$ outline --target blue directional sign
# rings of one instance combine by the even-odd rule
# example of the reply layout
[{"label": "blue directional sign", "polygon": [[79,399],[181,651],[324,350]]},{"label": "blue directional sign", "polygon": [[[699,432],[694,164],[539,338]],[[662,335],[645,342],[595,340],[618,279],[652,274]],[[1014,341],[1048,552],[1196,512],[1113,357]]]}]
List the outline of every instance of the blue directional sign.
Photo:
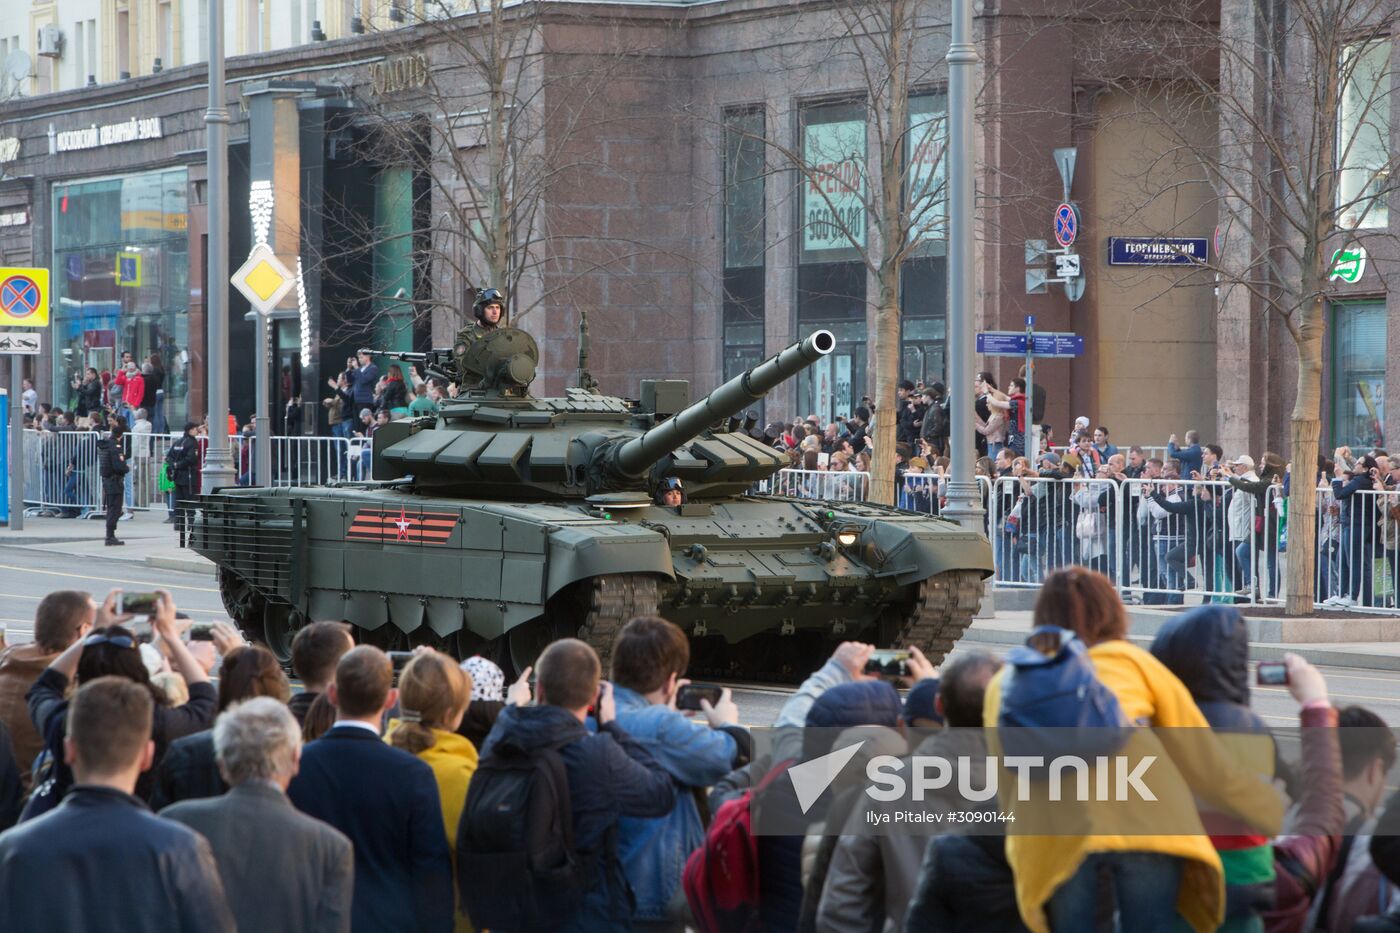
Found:
[{"label": "blue directional sign", "polygon": [[1160,237],[1108,237],[1109,255],[1108,260],[1110,265],[1193,265],[1207,262],[1209,243],[1208,238]]},{"label": "blue directional sign", "polygon": [[[1025,356],[1027,346],[1027,336],[1024,332],[1006,331],[1002,332],[980,332],[976,334],[976,352],[982,355]],[[1081,356],[1084,351],[1084,341],[1082,336],[1070,333],[1034,333],[1033,338],[1033,355],[1040,357],[1059,357],[1064,358]]]},{"label": "blue directional sign", "polygon": [[1084,351],[1084,339],[1080,335],[1068,333],[1035,333],[1034,337],[1033,352],[1035,356],[1044,357],[1077,357],[1082,355]]},{"label": "blue directional sign", "polygon": [[976,334],[976,353],[984,355],[1024,355],[1026,348],[1026,334],[1022,332],[1008,331],[1010,332],[980,332]]}]

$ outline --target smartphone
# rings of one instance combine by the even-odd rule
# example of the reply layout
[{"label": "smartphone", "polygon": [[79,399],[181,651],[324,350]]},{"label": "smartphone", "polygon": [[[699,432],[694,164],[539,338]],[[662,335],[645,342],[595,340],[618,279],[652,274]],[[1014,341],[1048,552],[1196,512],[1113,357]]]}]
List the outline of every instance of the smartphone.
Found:
[{"label": "smartphone", "polygon": [[679,688],[676,698],[676,710],[702,710],[701,700],[707,700],[712,708],[719,702],[723,689],[719,686],[711,684],[685,684]]},{"label": "smartphone", "polygon": [[1258,662],[1257,667],[1257,684],[1261,686],[1285,686],[1289,684],[1289,676],[1286,664],[1282,662]]},{"label": "smartphone", "polygon": [[151,592],[124,592],[117,595],[116,614],[149,614],[154,612],[159,600],[158,594]]},{"label": "smartphone", "polygon": [[396,673],[402,670],[413,656],[413,651],[389,651],[387,654]]},{"label": "smartphone", "polygon": [[865,666],[865,673],[878,675],[886,677],[907,677],[909,672],[907,663],[910,655],[907,650],[884,649],[874,651]]},{"label": "smartphone", "polygon": [[191,625],[188,631],[189,640],[194,641],[213,641],[213,635],[214,623],[206,622],[199,622]]},{"label": "smartphone", "polygon": [[603,695],[604,691],[602,682],[600,681],[598,692],[593,702],[586,711],[586,715],[594,717],[596,719]]}]

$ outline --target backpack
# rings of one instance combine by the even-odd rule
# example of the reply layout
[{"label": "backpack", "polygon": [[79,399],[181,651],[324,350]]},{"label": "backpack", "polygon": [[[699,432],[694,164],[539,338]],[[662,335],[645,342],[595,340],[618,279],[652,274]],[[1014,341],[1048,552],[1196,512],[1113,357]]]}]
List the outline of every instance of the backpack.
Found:
[{"label": "backpack", "polygon": [[713,815],[703,843],[687,858],[682,877],[683,888],[699,933],[750,933],[759,929],[759,902],[760,898],[758,846],[752,828],[750,804],[754,796],[763,792],[795,762],[789,759],[773,767],[757,786],[722,804]]},{"label": "backpack", "polygon": [[[998,721],[999,735],[1005,755],[1030,755],[1044,757],[1046,766],[1054,758],[1067,754],[1089,759],[1118,752],[1129,736],[1129,723],[1116,697],[1098,678],[1083,642],[1070,631],[1052,625],[1035,628],[1025,645],[1013,648],[1007,655],[1008,673],[1003,683]],[[1045,639],[1057,639],[1058,647],[1053,655],[1047,655],[1030,644]]]},{"label": "backpack", "polygon": [[456,870],[462,903],[474,927],[513,931],[554,929],[564,924],[581,906],[593,863],[575,850],[571,801],[565,768],[557,746],[548,746],[526,752],[501,748],[484,757],[472,777],[458,830]]}]

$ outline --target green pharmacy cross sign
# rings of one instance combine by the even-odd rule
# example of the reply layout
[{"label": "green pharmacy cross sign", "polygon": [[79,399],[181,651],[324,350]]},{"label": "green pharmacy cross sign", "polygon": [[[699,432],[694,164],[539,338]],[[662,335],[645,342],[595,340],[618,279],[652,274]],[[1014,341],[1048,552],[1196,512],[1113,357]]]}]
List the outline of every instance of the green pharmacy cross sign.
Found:
[{"label": "green pharmacy cross sign", "polygon": [[1340,280],[1347,284],[1355,284],[1363,275],[1366,267],[1367,255],[1364,247],[1355,246],[1336,250],[1332,257],[1328,277],[1330,281]]}]

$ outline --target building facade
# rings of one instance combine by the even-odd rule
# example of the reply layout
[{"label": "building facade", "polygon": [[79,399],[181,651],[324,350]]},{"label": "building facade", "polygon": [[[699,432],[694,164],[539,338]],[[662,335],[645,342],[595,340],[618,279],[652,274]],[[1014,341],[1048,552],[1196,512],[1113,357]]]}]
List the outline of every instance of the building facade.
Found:
[{"label": "building facade", "polygon": [[[542,391],[558,393],[577,376],[579,315],[588,314],[591,371],[608,393],[633,394],[644,377],[690,378],[696,395],[819,326],[837,333],[838,353],[766,400],[764,418],[848,415],[874,387],[870,342],[878,301],[881,100],[843,34],[851,28],[848,4],[721,0],[702,4],[529,4],[508,8],[531,22],[515,97],[535,122],[510,159],[548,164],[525,234],[515,226],[508,267],[517,318],[541,343]],[[1171,82],[1173,71],[1140,55],[1109,61],[1075,51],[1108,48],[1103,21],[1046,16],[1042,4],[1004,0],[983,5],[975,25],[983,58],[978,106],[977,330],[1050,330],[1083,335],[1085,355],[1037,364],[1058,438],[1078,414],[1111,427],[1114,442],[1158,445],[1192,427],[1234,449],[1284,448],[1292,388],[1290,345],[1281,327],[1192,267],[1111,263],[1109,240],[1218,239],[1211,190],[1185,163],[1143,170],[1144,152],[1170,149],[1159,128],[1116,89],[1122,79]],[[261,235],[303,278],[271,325],[274,413],[298,399],[313,413],[323,385],[357,346],[408,350],[449,343],[479,282],[481,240],[461,230],[506,208],[460,177],[480,170],[489,147],[491,89],[465,59],[463,37],[488,38],[489,16],[417,24],[393,3],[359,7],[229,2],[232,228],[229,269],[236,269]],[[53,350],[35,368],[42,396],[65,403],[73,377],[127,349],[166,360],[170,422],[203,414],[207,226],[201,4],[129,2],[44,7],[66,31],[65,51],[0,108],[0,256],[6,265],[45,265],[53,272]],[[933,382],[945,374],[946,224],[941,205],[947,4],[917,4],[923,22],[912,39],[902,180],[914,222],[900,270],[902,375]],[[1334,302],[1324,439],[1385,439],[1390,335],[1386,253]],[[1055,208],[1066,195],[1053,151],[1073,145],[1079,154],[1068,196],[1081,210],[1077,249],[1086,287],[1076,302],[1059,285],[1028,295],[1026,240],[1053,240]],[[241,420],[252,410],[254,326],[242,297],[231,290],[232,406]],[[36,24],[0,13],[0,34],[33,46]],[[1022,361],[990,356],[978,362],[1005,383]],[[1208,107],[1186,131],[1206,141],[1217,130]],[[390,128],[409,126],[419,142],[382,146]]]}]

